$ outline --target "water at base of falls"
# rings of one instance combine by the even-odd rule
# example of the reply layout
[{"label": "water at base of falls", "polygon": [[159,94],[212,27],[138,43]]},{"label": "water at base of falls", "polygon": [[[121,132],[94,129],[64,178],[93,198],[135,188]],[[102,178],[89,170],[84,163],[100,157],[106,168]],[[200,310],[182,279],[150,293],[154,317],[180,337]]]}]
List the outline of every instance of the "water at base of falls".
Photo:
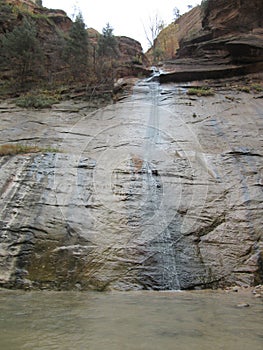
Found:
[{"label": "water at base of falls", "polygon": [[[209,349],[218,350],[222,349],[233,350],[251,349],[256,350],[262,350],[262,301],[248,294],[219,292],[144,292],[122,293],[90,293],[56,292],[28,292],[8,291],[0,290],[0,297],[1,308],[0,321],[1,350],[48,350],[52,349],[61,350],[98,350],[147,350],[151,349],[182,350],[190,349],[201,350]],[[238,304],[246,302],[248,307],[239,308]]]}]

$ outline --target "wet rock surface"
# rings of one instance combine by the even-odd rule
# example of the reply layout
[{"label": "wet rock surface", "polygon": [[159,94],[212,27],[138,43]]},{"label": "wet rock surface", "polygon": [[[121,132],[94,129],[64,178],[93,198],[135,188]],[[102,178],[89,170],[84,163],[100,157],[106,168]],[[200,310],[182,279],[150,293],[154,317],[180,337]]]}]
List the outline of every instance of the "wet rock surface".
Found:
[{"label": "wet rock surface", "polygon": [[256,285],[262,281],[262,100],[256,95],[219,89],[213,97],[188,98],[184,90],[175,85],[163,85],[141,82],[135,86],[132,95],[123,101],[92,112],[85,103],[64,102],[44,111],[30,111],[17,108],[10,102],[0,103],[1,143],[25,143],[56,147],[61,153],[27,154],[1,158],[0,181],[1,205],[0,214],[0,285],[9,288],[30,288],[120,290],[154,289],[159,290],[222,287],[229,285]]}]

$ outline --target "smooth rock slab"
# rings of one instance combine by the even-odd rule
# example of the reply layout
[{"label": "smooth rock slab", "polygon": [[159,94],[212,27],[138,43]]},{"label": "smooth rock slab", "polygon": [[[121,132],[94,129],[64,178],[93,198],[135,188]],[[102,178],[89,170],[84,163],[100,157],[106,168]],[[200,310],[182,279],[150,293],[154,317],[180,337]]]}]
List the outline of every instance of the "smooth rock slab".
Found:
[{"label": "smooth rock slab", "polygon": [[[30,288],[120,290],[154,289],[159,290],[215,287],[238,284],[259,284],[262,280],[262,123],[261,119],[262,101],[241,93],[232,100],[226,100],[224,91],[206,99],[197,99],[189,104],[188,97],[176,87],[142,83],[135,87],[133,95],[125,101],[92,113],[82,114],[58,111],[59,107],[40,114],[44,123],[34,123],[33,134],[38,134],[42,144],[48,142],[48,132],[52,130],[50,141],[58,144],[64,153],[30,154],[1,158],[0,183],[1,203],[0,226],[1,230],[0,247],[0,286],[12,288]],[[17,135],[18,142],[29,136],[33,116],[17,110],[14,118],[24,125]],[[5,123],[0,133],[4,142],[10,141],[9,131],[11,123],[15,129],[13,115],[4,112]],[[169,91],[169,99],[163,99],[164,91]],[[38,111],[34,119],[39,120]]]}]

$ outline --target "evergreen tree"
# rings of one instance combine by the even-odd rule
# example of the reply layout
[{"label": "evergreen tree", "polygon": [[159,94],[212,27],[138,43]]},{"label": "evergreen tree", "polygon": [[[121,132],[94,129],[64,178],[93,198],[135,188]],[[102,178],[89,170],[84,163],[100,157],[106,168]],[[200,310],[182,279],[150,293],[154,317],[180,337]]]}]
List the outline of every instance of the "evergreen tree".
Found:
[{"label": "evergreen tree", "polygon": [[24,84],[25,81],[32,77],[41,66],[43,55],[40,47],[40,43],[37,37],[37,31],[35,25],[31,21],[24,17],[21,25],[15,27],[12,32],[6,33],[2,38],[2,44],[4,61],[12,70],[16,70],[16,72],[21,84]]},{"label": "evergreen tree", "polygon": [[98,52],[99,56],[113,57],[117,55],[117,42],[115,37],[113,34],[113,29],[108,22],[106,25],[107,26],[103,28],[102,33],[102,34],[99,39],[98,44]]},{"label": "evergreen tree", "polygon": [[42,0],[36,0],[35,3],[37,6],[42,7],[43,7]]},{"label": "evergreen tree", "polygon": [[97,51],[98,55],[98,59],[96,67],[96,72],[98,80],[103,84],[109,88],[113,88],[114,80],[116,75],[117,65],[116,59],[118,56],[118,49],[116,37],[113,34],[113,29],[108,22],[103,29],[98,41]]},{"label": "evergreen tree", "polygon": [[70,65],[71,70],[74,76],[78,78],[84,77],[85,78],[87,74],[88,62],[88,35],[83,18],[82,14],[80,12],[76,17],[76,18],[72,25],[69,33],[69,37],[66,48],[66,57]]}]

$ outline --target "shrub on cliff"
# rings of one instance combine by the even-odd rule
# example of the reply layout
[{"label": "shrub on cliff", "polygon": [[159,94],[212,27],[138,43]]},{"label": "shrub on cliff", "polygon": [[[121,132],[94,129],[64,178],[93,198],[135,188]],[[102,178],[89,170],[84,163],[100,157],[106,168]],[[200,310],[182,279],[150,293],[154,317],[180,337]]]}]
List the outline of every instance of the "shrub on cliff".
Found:
[{"label": "shrub on cliff", "polygon": [[17,99],[16,104],[18,106],[24,108],[34,108],[36,109],[49,108],[54,104],[58,102],[58,101],[55,97],[49,96],[45,94],[31,94],[29,93]]}]

